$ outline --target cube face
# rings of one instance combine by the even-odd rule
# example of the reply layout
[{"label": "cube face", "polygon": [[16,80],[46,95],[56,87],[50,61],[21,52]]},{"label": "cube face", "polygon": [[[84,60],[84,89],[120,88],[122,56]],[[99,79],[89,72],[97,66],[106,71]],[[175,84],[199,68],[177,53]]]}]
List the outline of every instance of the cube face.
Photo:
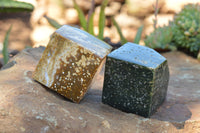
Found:
[{"label": "cube face", "polygon": [[[127,46],[126,44],[120,48],[116,51],[111,52],[108,56],[105,69],[105,75],[103,91],[102,98],[102,102],[116,108],[126,112],[138,114],[145,117],[149,117],[163,102],[166,96],[167,89],[169,77],[169,72],[167,62],[163,57],[163,62],[160,61],[161,58],[159,56],[159,61],[155,62],[161,62],[157,67],[154,62],[146,63],[143,65],[139,64],[142,62],[147,62],[148,58],[144,60],[141,58],[137,56],[137,61],[135,61],[135,55],[140,55],[133,50],[135,52],[132,56],[130,49],[134,49],[133,47],[138,50],[138,47],[143,47],[129,43]],[[124,53],[123,56],[118,57],[122,53]],[[129,52],[125,51],[126,47]],[[131,57],[129,60],[127,57],[128,56]],[[155,59],[149,59],[155,61]],[[152,63],[154,65],[148,65]],[[154,53],[150,52],[152,55]],[[138,62],[139,59],[142,59]],[[145,47],[144,50],[145,53]],[[149,48],[146,49],[149,50]]]},{"label": "cube face", "polygon": [[[151,105],[147,104],[151,102],[151,97],[149,93],[151,92],[152,81],[153,79],[153,75],[152,71],[149,70],[144,67],[129,63],[124,61],[118,60],[111,58],[108,57],[107,62],[106,60],[105,75],[103,91],[102,102],[110,105],[123,111],[131,113],[140,114],[148,114],[150,106]],[[141,82],[144,80],[145,78],[145,82]],[[134,106],[137,104],[139,106]]]},{"label": "cube face", "polygon": [[169,70],[168,65],[166,60],[165,62],[164,62],[156,69],[154,77],[154,85],[152,99],[151,111],[150,109],[151,114],[150,115],[154,112],[155,112],[158,107],[163,103],[165,99],[167,94],[167,90],[169,79]]},{"label": "cube face", "polygon": [[112,49],[102,48],[100,52],[96,51],[84,46],[80,41],[75,42],[67,38],[62,36],[59,32],[55,32],[52,36],[47,47],[43,53],[42,57],[39,62],[33,75],[33,78],[46,86],[64,96],[74,102],[79,103],[86,93],[91,83],[93,78],[106,55]]}]

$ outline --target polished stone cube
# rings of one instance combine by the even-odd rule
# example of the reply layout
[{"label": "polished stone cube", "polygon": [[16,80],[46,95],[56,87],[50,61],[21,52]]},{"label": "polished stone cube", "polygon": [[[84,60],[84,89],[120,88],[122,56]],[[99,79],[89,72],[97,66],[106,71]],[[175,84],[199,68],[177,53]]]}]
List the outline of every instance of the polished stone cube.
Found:
[{"label": "polished stone cube", "polygon": [[138,114],[145,117],[148,117],[154,113],[158,107],[162,104],[165,99],[167,91],[169,78],[169,71],[167,61],[164,57],[152,49],[132,43],[128,42],[116,50],[108,54],[105,69],[105,74],[103,90],[102,98],[102,102],[116,108],[126,112]]},{"label": "polished stone cube", "polygon": [[47,46],[39,62],[33,75],[33,78],[39,82],[53,90],[69,99],[74,102],[79,103],[86,93],[89,88],[93,78],[102,62],[105,58],[107,54],[109,54],[112,48],[111,46],[91,35],[86,32],[76,28],[70,26],[64,25],[53,33]]}]

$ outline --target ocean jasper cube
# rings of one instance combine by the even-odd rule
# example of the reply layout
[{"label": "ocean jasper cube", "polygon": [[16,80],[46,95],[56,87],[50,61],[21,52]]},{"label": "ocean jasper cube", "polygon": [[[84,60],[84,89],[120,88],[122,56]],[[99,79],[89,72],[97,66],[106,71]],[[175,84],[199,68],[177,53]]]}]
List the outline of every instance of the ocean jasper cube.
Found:
[{"label": "ocean jasper cube", "polygon": [[163,102],[165,99],[167,91],[169,78],[169,71],[167,61],[164,57],[152,49],[147,47],[128,42],[116,50],[108,54],[105,68],[105,74],[103,90],[102,98],[102,102],[120,110],[130,113],[134,113],[146,117],[150,117]]},{"label": "ocean jasper cube", "polygon": [[84,31],[70,26],[64,25],[53,33],[48,44],[48,45],[44,51],[42,56],[33,74],[33,78],[42,84],[46,86],[74,102],[79,103],[86,93],[89,87],[94,76],[102,62],[105,58],[107,54],[109,54],[112,48],[111,46],[91,35]]}]

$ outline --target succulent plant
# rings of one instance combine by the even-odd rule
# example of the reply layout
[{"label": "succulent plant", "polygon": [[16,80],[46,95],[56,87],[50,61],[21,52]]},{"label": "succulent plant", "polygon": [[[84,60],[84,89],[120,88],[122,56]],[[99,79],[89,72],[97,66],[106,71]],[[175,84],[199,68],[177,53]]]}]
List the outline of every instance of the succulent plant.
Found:
[{"label": "succulent plant", "polygon": [[13,0],[0,0],[0,12],[29,12],[33,11],[34,7],[32,4],[27,3]]},{"label": "succulent plant", "polygon": [[173,31],[173,41],[175,45],[179,48],[181,48],[188,51],[198,58],[200,59],[200,20],[200,5],[196,4],[189,4],[185,6],[184,7],[174,18],[174,22],[172,23]]},{"label": "succulent plant", "polygon": [[175,50],[176,48],[176,47],[170,44],[172,40],[173,34],[171,26],[166,26],[162,27],[159,27],[154,30],[149,36],[147,36],[145,40],[144,39],[145,45],[149,47],[160,51],[165,50]]}]

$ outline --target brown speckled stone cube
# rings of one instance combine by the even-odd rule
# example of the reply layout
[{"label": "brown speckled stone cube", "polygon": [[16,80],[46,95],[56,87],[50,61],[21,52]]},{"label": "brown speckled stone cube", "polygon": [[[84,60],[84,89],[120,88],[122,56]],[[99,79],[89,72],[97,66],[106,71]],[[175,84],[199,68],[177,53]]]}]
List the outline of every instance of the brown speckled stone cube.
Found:
[{"label": "brown speckled stone cube", "polygon": [[60,28],[52,35],[47,47],[44,52],[39,62],[33,75],[33,78],[46,86],[69,99],[74,102],[79,103],[86,93],[97,70],[106,56],[111,50],[111,46],[89,34],[86,32],[76,28],[69,26],[65,25]]}]

